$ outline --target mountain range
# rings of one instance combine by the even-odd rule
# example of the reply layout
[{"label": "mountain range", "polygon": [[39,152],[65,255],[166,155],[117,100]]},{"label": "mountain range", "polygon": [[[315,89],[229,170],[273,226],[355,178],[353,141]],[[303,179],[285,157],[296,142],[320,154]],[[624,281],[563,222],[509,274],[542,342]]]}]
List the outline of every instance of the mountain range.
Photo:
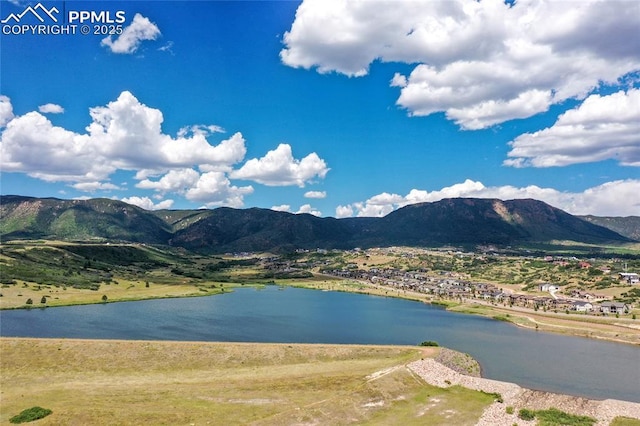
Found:
[{"label": "mountain range", "polygon": [[[209,210],[166,210],[150,211],[119,201],[107,199],[69,200],[8,195],[0,197],[0,237],[3,241],[19,239],[50,239],[82,241],[112,241],[170,245],[196,251],[213,253],[249,251],[288,251],[300,248],[348,249],[357,247],[412,246],[434,247],[447,245],[472,246],[491,244],[500,246],[550,242],[559,240],[590,244],[617,244],[631,242],[638,238],[639,218],[616,218],[617,232],[601,225],[613,222],[593,217],[582,219],[540,201],[530,199],[510,200],[462,198],[445,199],[437,202],[408,205],[380,218],[323,218],[305,214],[295,214],[258,208],[234,209],[225,207]],[[621,226],[623,219],[627,219],[628,227]]]}]

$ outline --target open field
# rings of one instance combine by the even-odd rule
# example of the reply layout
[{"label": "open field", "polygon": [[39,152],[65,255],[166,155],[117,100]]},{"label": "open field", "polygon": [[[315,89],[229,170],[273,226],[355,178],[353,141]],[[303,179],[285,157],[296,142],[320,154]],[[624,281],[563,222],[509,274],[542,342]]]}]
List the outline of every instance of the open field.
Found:
[{"label": "open field", "polygon": [[[151,284],[147,287],[145,282],[125,280],[118,280],[117,282],[106,285],[101,285],[99,290],[95,290],[67,287],[59,287],[22,282],[11,286],[6,286],[0,289],[0,309],[7,309],[31,307],[61,306],[122,301],[178,297],[189,297],[223,293],[223,288],[206,285],[195,286],[190,284]],[[32,300],[32,304],[27,304],[28,300]],[[233,285],[227,285],[228,290]]]},{"label": "open field", "polygon": [[272,425],[313,424],[421,424],[437,425],[514,424],[514,417],[506,412],[507,404],[538,409],[556,406],[567,413],[586,408],[589,414],[601,420],[597,425],[608,425],[613,418],[619,424],[637,425],[640,417],[640,405],[609,400],[601,402],[522,389],[515,385],[457,374],[433,360],[441,349],[391,346],[212,343],[194,342],[118,341],[0,338],[1,388],[0,424],[9,424],[8,419],[25,409],[38,406],[52,410],[52,414],[36,423],[40,425],[108,425],[169,424],[173,425],[236,424]]},{"label": "open field", "polygon": [[1,339],[2,395],[1,423],[6,424],[9,418],[26,408],[38,405],[51,409],[53,413],[38,424],[255,424],[338,424],[349,422],[389,424],[405,418],[405,424],[473,424],[494,398],[482,393],[458,387],[443,389],[427,385],[403,366],[407,363],[438,352],[437,348],[422,349],[405,347],[240,344],[165,342]]}]

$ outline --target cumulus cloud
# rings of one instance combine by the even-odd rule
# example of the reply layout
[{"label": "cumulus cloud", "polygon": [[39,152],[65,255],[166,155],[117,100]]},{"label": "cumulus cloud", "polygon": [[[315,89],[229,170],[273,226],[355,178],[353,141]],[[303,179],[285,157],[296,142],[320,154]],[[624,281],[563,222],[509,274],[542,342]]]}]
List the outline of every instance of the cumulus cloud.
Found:
[{"label": "cumulus cloud", "polygon": [[217,146],[210,145],[205,137],[209,135],[202,129],[189,135],[182,132],[175,138],[162,133],[161,126],[164,119],[161,111],[141,104],[130,92],[124,91],[116,100],[103,107],[91,108],[90,113],[93,121],[87,128],[92,140],[97,144],[101,154],[117,160],[117,167],[126,169],[183,167],[198,164],[206,168],[227,167],[243,159],[246,151],[242,135],[237,133]]},{"label": "cumulus cloud", "polygon": [[156,40],[161,34],[159,28],[147,18],[138,13],[136,13],[130,25],[124,28],[122,32],[117,38],[113,39],[112,34],[101,40],[101,45],[108,47],[113,53],[122,54],[131,54],[137,51],[142,41],[149,40]]},{"label": "cumulus cloud", "polygon": [[283,204],[278,206],[273,206],[272,205],[271,210],[285,212],[290,212],[291,210],[291,206],[287,204]]},{"label": "cumulus cloud", "polygon": [[33,177],[48,181],[87,182],[93,182],[103,180],[117,169],[98,153],[98,148],[92,144],[91,138],[85,134],[79,134],[54,125],[43,115],[35,111],[16,117],[7,123],[0,142],[0,162],[2,170],[8,172],[24,172]]},{"label": "cumulus cloud", "polygon": [[[117,100],[106,105],[89,109],[92,121],[86,128],[87,133],[77,133],[54,125],[42,114],[34,111],[7,121],[0,143],[1,164],[3,171],[22,172],[47,181],[88,182],[102,181],[118,169],[139,171],[140,180],[152,175],[161,174],[173,169],[189,168],[197,164],[202,171],[230,170],[234,164],[242,160],[246,152],[245,142],[241,134],[237,133],[216,145],[211,145],[206,138],[211,130],[220,128],[199,126],[197,131],[184,132],[175,138],[162,132],[163,115],[161,111],[142,104],[128,91],[121,93]],[[5,111],[4,117],[12,116],[10,103],[0,108]]]},{"label": "cumulus cloud", "polygon": [[0,128],[4,127],[10,120],[14,118],[13,110],[10,98],[4,95],[0,95]]},{"label": "cumulus cloud", "polygon": [[532,133],[527,133],[519,136],[509,144],[512,149],[507,155],[511,158],[504,161],[504,165],[516,167],[541,167],[564,166],[572,164],[599,161],[613,159],[626,166],[640,166],[640,89],[633,89],[626,92],[622,91],[606,96],[591,95],[579,106],[560,115],[554,126]]},{"label": "cumulus cloud", "polygon": [[207,208],[222,206],[228,206],[238,208],[243,206],[244,202],[244,196],[253,193],[253,186],[238,187],[231,184],[225,173],[221,172],[208,172],[202,174],[194,186],[187,190],[185,195],[188,200],[193,201],[203,202]]},{"label": "cumulus cloud", "polygon": [[135,205],[142,208],[146,210],[156,210],[167,209],[171,208],[174,202],[173,200],[169,199],[160,202],[156,204],[152,200],[147,197],[131,196],[133,197],[122,198],[121,201],[130,204]]},{"label": "cumulus cloud", "polygon": [[64,108],[62,106],[55,104],[51,103],[47,103],[38,107],[39,112],[44,113],[59,114],[64,112]]},{"label": "cumulus cloud", "polygon": [[[233,171],[234,165],[243,161],[246,154],[245,141],[241,133],[236,133],[215,145],[206,139],[225,131],[221,126],[200,124],[181,128],[175,137],[162,132],[163,115],[161,111],[144,105],[129,92],[124,90],[114,102],[89,109],[91,120],[84,132],[74,132],[53,124],[42,112],[54,112],[58,109],[53,104],[40,106],[40,112],[34,111],[15,117],[9,97],[0,95],[0,123],[2,130],[0,141],[0,168],[6,172],[25,173],[32,177],[51,182],[66,182],[75,189],[88,192],[118,190],[122,188],[109,182],[110,176],[119,170],[135,171],[136,188],[153,191],[161,198],[170,193],[179,194],[191,201],[201,202],[207,207],[222,206],[242,207],[245,196],[253,192],[253,186],[234,186],[228,177],[252,180],[269,185],[297,185],[302,187],[315,178],[323,178],[329,170],[323,160],[314,152],[299,160],[293,157],[290,145],[282,144],[262,158],[249,160],[240,169]],[[325,193],[310,191],[308,196],[319,199]],[[135,202],[150,206],[144,198],[132,198]]]},{"label": "cumulus cloud", "polygon": [[309,191],[304,194],[305,199],[306,198],[321,199],[326,198],[326,191]]},{"label": "cumulus cloud", "polygon": [[309,204],[305,204],[305,205],[300,206],[299,210],[295,213],[298,214],[309,214],[320,217],[322,214],[320,211],[314,208]]},{"label": "cumulus cloud", "polygon": [[344,206],[339,206],[336,210],[336,217],[350,217],[354,215],[361,217],[381,217],[404,205],[426,202],[434,202],[447,198],[469,197],[474,198],[521,199],[531,198],[543,201],[551,205],[576,215],[627,216],[640,214],[640,200],[636,197],[640,190],[640,180],[631,179],[608,182],[581,192],[564,192],[551,188],[543,188],[533,185],[525,187],[503,186],[487,187],[480,182],[468,179],[464,182],[430,192],[425,190],[412,189],[406,196],[384,193],[372,197],[364,202],[357,202]]},{"label": "cumulus cloud", "polygon": [[440,111],[464,129],[481,129],[512,119],[529,117],[569,98],[582,99],[602,83],[616,83],[622,76],[640,69],[640,39],[637,35],[640,12],[640,3],[621,0],[570,2],[544,2],[524,0],[509,4],[501,0],[484,0],[476,2],[457,0],[443,2],[407,0],[365,2],[336,0],[305,0],[299,7],[290,30],[283,36],[284,47],[280,54],[283,63],[292,67],[315,68],[321,73],[336,72],[351,76],[365,76],[374,61],[417,64],[408,75],[396,74],[390,84],[401,89],[397,104],[413,115],[426,116]]},{"label": "cumulus cloud", "polygon": [[152,181],[149,179],[142,180],[135,185],[137,188],[146,189],[151,189],[159,192],[163,194],[169,192],[184,193],[196,184],[200,178],[200,174],[193,169],[188,168],[186,169],[178,169],[169,171],[169,172],[156,181]]},{"label": "cumulus cloud", "polygon": [[324,161],[315,153],[310,154],[300,160],[293,158],[291,146],[287,144],[280,144],[275,150],[271,150],[262,158],[248,160],[241,168],[230,173],[231,177],[237,179],[251,180],[269,186],[283,186],[296,185],[303,188],[307,182],[311,181],[314,177],[324,178],[329,169]]},{"label": "cumulus cloud", "polygon": [[352,217],[354,213],[354,208],[350,205],[344,206],[340,205],[336,207],[336,211],[335,216],[337,218],[343,218]]}]

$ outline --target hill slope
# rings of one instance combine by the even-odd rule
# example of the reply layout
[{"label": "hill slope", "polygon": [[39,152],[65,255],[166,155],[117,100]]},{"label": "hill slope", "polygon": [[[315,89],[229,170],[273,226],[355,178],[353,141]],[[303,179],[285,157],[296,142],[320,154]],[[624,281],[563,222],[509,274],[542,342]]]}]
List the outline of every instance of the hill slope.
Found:
[{"label": "hill slope", "polygon": [[622,217],[600,217],[588,215],[589,216],[580,216],[580,218],[591,223],[607,228],[621,235],[640,242],[640,217],[636,216]]},{"label": "hill slope", "polygon": [[213,210],[165,210],[152,212],[118,201],[105,199],[75,200],[44,199],[15,196],[2,196],[0,206],[0,235],[3,240],[22,239],[111,240],[171,245],[205,252],[292,250],[299,248],[346,248],[400,245],[417,246],[497,244],[507,245],[558,240],[568,240],[584,243],[622,243],[631,241],[611,230],[583,220],[537,200],[452,199],[406,206],[382,218],[321,218],[306,214],[294,214],[257,208],[245,209],[220,208]]},{"label": "hill slope", "polygon": [[423,203],[410,205],[395,211],[380,219],[377,235],[388,244],[418,245],[439,244],[493,244],[504,245],[525,242],[547,242],[555,240],[566,240],[597,244],[617,241],[622,242],[625,238],[608,229],[589,223],[540,201],[529,199],[504,201],[492,199],[454,198],[432,203]]},{"label": "hill slope", "polygon": [[164,222],[143,209],[123,202],[106,199],[74,200],[62,200],[54,198],[36,198],[16,196],[2,196],[0,204],[0,234],[3,240],[18,239],[46,239],[87,240],[97,239],[165,244],[171,234],[170,227]]}]

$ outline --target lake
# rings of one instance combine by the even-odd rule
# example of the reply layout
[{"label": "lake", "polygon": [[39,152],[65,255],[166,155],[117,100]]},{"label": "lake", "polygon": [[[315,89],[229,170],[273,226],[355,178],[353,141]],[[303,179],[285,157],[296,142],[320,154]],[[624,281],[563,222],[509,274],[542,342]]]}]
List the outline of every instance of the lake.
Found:
[{"label": "lake", "polygon": [[416,345],[425,340],[437,341],[440,345],[470,354],[481,363],[484,377],[516,383],[524,387],[600,399],[612,398],[640,402],[640,347],[577,337],[562,336],[519,328],[511,324],[482,317],[449,312],[439,307],[406,300],[354,294],[269,286],[263,289],[243,288],[224,295],[192,298],[153,300],[0,312],[0,335],[6,336],[71,338],[216,341],[245,342],[376,344]]}]

